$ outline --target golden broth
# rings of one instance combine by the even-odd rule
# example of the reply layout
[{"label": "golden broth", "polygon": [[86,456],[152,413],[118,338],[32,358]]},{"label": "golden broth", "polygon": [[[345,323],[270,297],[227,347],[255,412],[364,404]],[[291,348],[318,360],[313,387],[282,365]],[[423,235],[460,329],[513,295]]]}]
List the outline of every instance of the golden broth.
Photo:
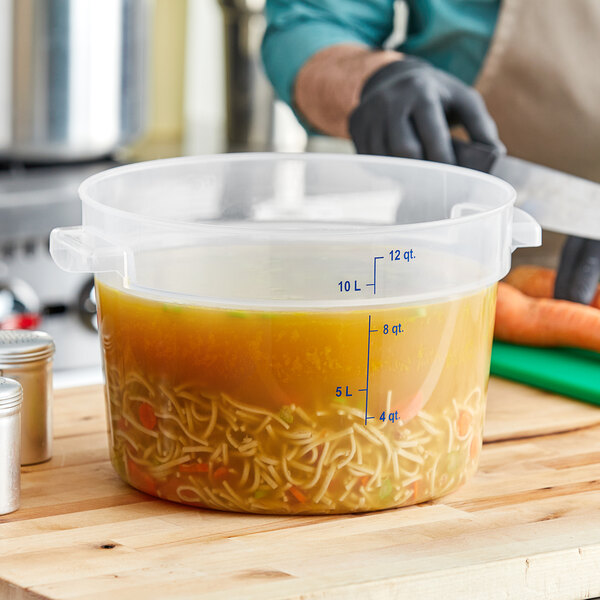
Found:
[{"label": "golden broth", "polygon": [[417,306],[304,311],[232,310],[163,302],[121,291],[96,281],[106,376],[112,462],[123,479],[137,488],[166,499],[225,510],[272,513],[321,513],[365,511],[415,503],[445,494],[455,488],[475,469],[480,448],[491,347],[496,286],[450,301]]}]

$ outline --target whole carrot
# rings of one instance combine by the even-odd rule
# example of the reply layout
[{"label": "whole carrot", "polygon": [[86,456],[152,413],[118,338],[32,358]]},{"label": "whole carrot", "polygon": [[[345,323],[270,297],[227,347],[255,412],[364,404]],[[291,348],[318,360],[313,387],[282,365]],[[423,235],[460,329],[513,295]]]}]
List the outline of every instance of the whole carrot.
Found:
[{"label": "whole carrot", "polygon": [[[507,283],[515,287],[528,296],[539,298],[553,298],[556,276],[555,270],[534,265],[524,265],[513,268],[504,280]],[[599,284],[597,292],[590,305],[600,309],[600,286]]]},{"label": "whole carrot", "polygon": [[543,298],[530,298],[511,285],[500,281],[498,288],[495,329],[496,339],[512,343],[537,346],[565,346],[582,348],[600,352],[600,309],[567,301]]}]

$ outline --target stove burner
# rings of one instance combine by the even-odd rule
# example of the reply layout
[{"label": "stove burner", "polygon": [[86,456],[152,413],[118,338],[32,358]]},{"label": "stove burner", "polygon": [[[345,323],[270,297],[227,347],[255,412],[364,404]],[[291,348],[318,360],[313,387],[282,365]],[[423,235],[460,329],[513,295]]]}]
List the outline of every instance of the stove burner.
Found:
[{"label": "stove burner", "polygon": [[[89,274],[75,274],[62,272],[53,262],[48,251],[48,239],[51,230],[55,227],[81,224],[81,204],[77,191],[82,181],[91,175],[119,165],[114,159],[73,164],[23,164],[5,161],[0,163],[0,328],[25,324],[25,316],[32,314],[40,321],[39,328],[51,334],[56,342],[55,368],[64,369],[97,367],[100,363],[99,341],[94,326],[94,318]],[[17,291],[12,284],[17,281],[27,284],[34,294],[24,294],[22,285]],[[32,296],[38,297],[37,310],[30,314]]]},{"label": "stove burner", "polygon": [[107,164],[106,168],[113,166],[117,166],[121,163],[112,157],[108,155],[99,159],[67,162],[28,162],[15,160],[11,160],[0,157],[0,172],[7,171],[17,174],[22,174],[27,171],[31,171],[55,169],[75,169],[79,167],[83,167],[92,166],[98,164]]}]

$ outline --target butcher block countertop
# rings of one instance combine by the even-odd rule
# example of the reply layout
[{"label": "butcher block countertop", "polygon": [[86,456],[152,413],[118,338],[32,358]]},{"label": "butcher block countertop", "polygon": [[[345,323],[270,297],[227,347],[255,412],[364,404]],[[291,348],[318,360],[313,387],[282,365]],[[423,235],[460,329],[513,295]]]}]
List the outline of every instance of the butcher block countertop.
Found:
[{"label": "butcher block countertop", "polygon": [[47,464],[22,469],[22,509],[0,518],[0,599],[152,600],[157,599],[333,599],[337,600],[410,599],[576,599],[600,596],[600,409],[494,378],[490,383],[486,434],[480,469],[470,483],[443,500],[414,507],[352,516],[307,517],[249,516],[201,510],[162,501],[135,491],[120,481],[109,463],[101,387],[72,389],[55,393],[55,457]]}]

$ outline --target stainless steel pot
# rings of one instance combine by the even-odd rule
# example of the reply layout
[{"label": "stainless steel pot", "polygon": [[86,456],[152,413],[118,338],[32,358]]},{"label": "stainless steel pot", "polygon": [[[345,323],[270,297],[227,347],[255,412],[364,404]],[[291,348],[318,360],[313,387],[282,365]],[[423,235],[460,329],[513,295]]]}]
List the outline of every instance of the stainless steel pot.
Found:
[{"label": "stainless steel pot", "polygon": [[0,159],[30,162],[57,162],[94,159],[112,153],[121,146],[134,140],[143,131],[147,109],[148,47],[150,33],[152,0],[0,0]]},{"label": "stainless steel pot", "polygon": [[266,26],[264,14],[265,0],[219,0],[223,11],[225,32],[226,86],[227,108],[227,151],[268,151],[274,149],[273,110],[274,92],[263,71],[260,53],[261,42]]}]

